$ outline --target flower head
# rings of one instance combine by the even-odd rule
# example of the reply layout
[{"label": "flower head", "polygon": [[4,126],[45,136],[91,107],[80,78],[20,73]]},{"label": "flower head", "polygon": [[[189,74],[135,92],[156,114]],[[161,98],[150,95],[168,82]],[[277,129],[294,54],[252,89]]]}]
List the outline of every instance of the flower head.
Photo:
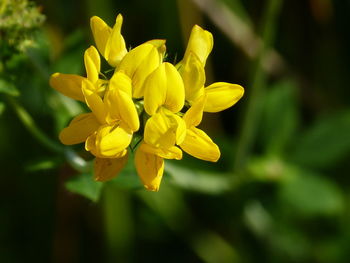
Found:
[{"label": "flower head", "polygon": [[[62,130],[59,137],[63,144],[70,145],[85,142],[85,149],[95,156],[94,173],[96,181],[110,180],[120,172],[126,163],[132,147],[129,147],[135,134],[141,138],[134,157],[137,172],[146,189],[155,191],[159,189],[164,169],[164,159],[182,159],[183,151],[199,159],[215,162],[221,157],[219,148],[206,133],[198,128],[204,112],[218,112],[232,106],[242,97],[244,90],[240,85],[220,82],[205,86],[206,81],[204,68],[208,57],[213,47],[213,38],[211,34],[197,25],[193,27],[184,57],[176,66],[164,60],[166,48],[165,40],[157,39],[148,41],[128,51],[125,47],[125,40],[121,34],[122,16],[118,14],[114,27],[110,27],[101,19],[95,16],[91,18],[91,27],[97,48],[91,46],[85,51],[84,58],[86,77],[68,74],[54,73],[50,79],[51,87],[71,98],[86,103],[91,112],[81,114],[74,118],[67,127]],[[114,70],[113,76],[108,80],[101,72],[100,54]]]}]

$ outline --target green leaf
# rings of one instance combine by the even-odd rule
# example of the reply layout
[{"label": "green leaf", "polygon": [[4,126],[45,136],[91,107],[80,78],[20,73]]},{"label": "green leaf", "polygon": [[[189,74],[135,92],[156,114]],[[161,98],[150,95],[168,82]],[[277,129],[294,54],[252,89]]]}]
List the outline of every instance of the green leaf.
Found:
[{"label": "green leaf", "polygon": [[65,183],[66,188],[70,191],[74,193],[79,194],[89,199],[94,202],[98,201],[100,197],[103,185],[103,183],[94,181],[92,175],[90,174],[81,174],[73,177]]},{"label": "green leaf", "polygon": [[332,167],[333,164],[346,156],[350,151],[350,111],[347,111],[334,114],[326,118],[321,119],[317,122],[308,130],[300,136],[299,140],[295,142],[295,147],[290,156],[293,161],[299,164],[312,168],[321,168]]},{"label": "green leaf", "polygon": [[19,96],[20,94],[20,93],[13,83],[10,82],[4,79],[0,79],[0,93],[4,93],[13,96]]},{"label": "green leaf", "polygon": [[280,153],[285,150],[286,146],[291,140],[295,132],[298,125],[298,113],[295,92],[296,94],[296,88],[295,83],[289,80],[285,80],[277,83],[268,90],[264,101],[261,125],[261,139],[263,142],[263,148],[269,153]]},{"label": "green leaf", "polygon": [[259,181],[278,181],[283,180],[283,177],[288,176],[289,173],[293,172],[292,168],[286,163],[278,156],[268,155],[269,156],[257,157],[252,157],[248,164],[247,169],[251,177]]},{"label": "green leaf", "polygon": [[173,162],[169,161],[165,165],[165,172],[171,176],[171,182],[175,185],[185,189],[208,194],[218,194],[229,191],[233,185],[232,179],[232,175],[228,174],[219,173],[203,171],[181,167]]},{"label": "green leaf", "polygon": [[37,160],[31,163],[25,167],[26,171],[30,172],[34,172],[46,170],[51,170],[56,168],[60,165],[62,164],[62,160],[58,158],[54,158],[50,157],[52,158],[44,158],[40,160]]},{"label": "green leaf", "polygon": [[344,203],[343,202],[341,191],[332,181],[321,175],[311,173],[307,171],[300,170],[296,170],[293,176],[286,177],[282,182],[280,189],[279,196],[283,206],[289,210],[291,209],[292,213],[296,212],[301,215],[309,216],[328,215],[334,215],[339,213],[343,208]]}]

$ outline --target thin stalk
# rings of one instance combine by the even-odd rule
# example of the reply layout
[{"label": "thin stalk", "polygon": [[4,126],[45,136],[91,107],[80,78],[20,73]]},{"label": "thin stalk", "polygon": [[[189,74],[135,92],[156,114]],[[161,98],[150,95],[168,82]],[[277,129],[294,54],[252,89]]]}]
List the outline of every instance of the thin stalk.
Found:
[{"label": "thin stalk", "polygon": [[262,35],[262,44],[260,47],[258,55],[253,63],[251,77],[251,84],[247,86],[251,88],[241,132],[237,146],[237,150],[234,162],[234,170],[239,171],[245,165],[255,141],[257,125],[260,117],[261,100],[264,88],[266,84],[267,76],[263,68],[263,60],[271,48],[275,36],[277,24],[277,20],[283,0],[268,0],[263,18]]},{"label": "thin stalk", "polygon": [[52,140],[38,127],[33,119],[27,111],[14,99],[10,97],[7,97],[8,100],[10,105],[11,105],[15,112],[18,117],[27,130],[44,146],[48,149],[56,153],[63,153],[64,149],[64,147],[63,147]]}]

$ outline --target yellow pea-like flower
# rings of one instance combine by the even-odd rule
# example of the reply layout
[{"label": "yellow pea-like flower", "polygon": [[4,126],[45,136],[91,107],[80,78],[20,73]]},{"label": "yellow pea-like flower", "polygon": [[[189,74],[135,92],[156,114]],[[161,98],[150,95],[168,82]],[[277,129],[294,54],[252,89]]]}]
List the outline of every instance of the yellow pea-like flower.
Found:
[{"label": "yellow pea-like flower", "polygon": [[111,66],[116,67],[122,59],[127,53],[124,37],[121,34],[121,30],[123,19],[122,15],[120,13],[116,19],[115,26],[111,28],[100,18],[96,16],[93,16],[90,21],[90,25],[96,45],[98,49],[102,55],[107,61]]},{"label": "yellow pea-like flower", "polygon": [[207,98],[206,95],[201,96],[184,115],[183,118],[186,124],[187,129],[185,138],[184,139],[180,146],[184,151],[193,156],[199,159],[215,162],[219,159],[220,155],[220,151],[218,147],[205,132],[195,127],[200,124],[202,119],[205,102]]},{"label": "yellow pea-like flower", "polygon": [[[63,144],[69,145],[85,143],[85,150],[95,156],[94,165],[94,180],[103,182],[113,178],[121,171],[127,162],[129,153],[137,147],[134,157],[134,162],[138,175],[147,190],[158,191],[163,177],[165,159],[181,160],[184,152],[203,160],[215,162],[221,157],[219,148],[206,133],[197,127],[201,123],[204,112],[219,112],[232,106],[243,96],[244,90],[240,85],[223,82],[217,82],[206,86],[205,66],[208,57],[213,48],[213,37],[211,33],[196,25],[193,27],[183,59],[175,66],[168,62],[164,62],[166,48],[164,39],[150,40],[132,49],[128,53],[121,31],[123,17],[119,14],[113,27],[109,27],[101,18],[95,16],[91,18],[90,23],[97,49],[92,45],[84,52],[84,63],[86,71],[86,77],[71,74],[53,73],[50,79],[50,84],[54,89],[71,98],[85,103],[91,111],[77,116],[61,131],[59,138]],[[101,71],[101,64],[100,53],[112,68],[113,74],[109,80]],[[136,132],[140,139],[137,143],[133,138]]]},{"label": "yellow pea-like flower", "polygon": [[191,33],[183,60],[177,65],[177,67],[182,77],[184,83],[186,99],[191,105],[201,96],[205,94],[206,96],[206,101],[204,107],[204,112],[217,112],[222,111],[234,105],[244,94],[244,89],[240,85],[223,82],[217,82],[205,87],[205,72],[204,68],[208,57],[213,47],[213,39],[211,33],[196,25],[192,29]]},{"label": "yellow pea-like flower", "polygon": [[132,82],[132,93],[134,98],[140,98],[144,96],[144,83],[146,79],[161,63],[164,55],[165,49],[165,40],[153,40],[140,45],[128,52],[118,66],[116,71],[121,71],[131,78]]}]

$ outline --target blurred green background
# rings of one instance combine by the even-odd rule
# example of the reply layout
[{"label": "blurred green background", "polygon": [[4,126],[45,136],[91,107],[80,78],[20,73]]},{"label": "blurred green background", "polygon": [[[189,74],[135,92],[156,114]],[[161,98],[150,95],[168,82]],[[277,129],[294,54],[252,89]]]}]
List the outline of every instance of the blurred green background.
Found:
[{"label": "blurred green background", "polygon": [[[0,217],[0,262],[209,262],[288,262],[347,263],[350,257],[350,178],[350,87],[350,26],[349,22],[350,2],[338,0],[314,0],[294,1],[272,0],[153,0],[143,1],[81,0],[77,1],[39,0],[28,6],[23,0],[0,0]],[[58,72],[84,75],[83,53],[93,42],[89,26],[89,18],[96,14],[112,26],[118,12],[125,16],[122,31],[128,47],[134,47],[153,38],[167,38],[168,61],[181,60],[192,25],[198,24],[214,34],[214,48],[207,65],[207,82],[224,81],[241,84],[246,90],[244,97],[233,107],[219,114],[205,114],[202,127],[220,147],[223,156],[217,164],[208,163],[186,156],[182,161],[166,162],[166,171],[159,193],[144,191],[130,163],[119,177],[103,185],[92,180],[86,154],[81,146],[66,148],[59,144],[58,133],[72,117],[83,110],[81,105],[60,95],[49,87],[48,80],[51,73]]]}]

